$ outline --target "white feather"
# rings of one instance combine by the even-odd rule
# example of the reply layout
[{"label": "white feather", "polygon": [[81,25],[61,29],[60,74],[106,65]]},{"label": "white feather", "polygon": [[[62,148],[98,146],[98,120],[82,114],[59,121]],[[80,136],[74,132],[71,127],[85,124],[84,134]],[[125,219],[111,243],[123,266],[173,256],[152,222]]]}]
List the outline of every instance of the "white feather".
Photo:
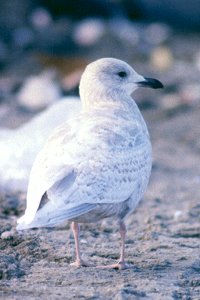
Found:
[{"label": "white feather", "polygon": [[[26,224],[40,226],[58,222],[64,219],[69,219],[72,215],[70,209],[78,207],[85,208],[81,211],[77,210],[81,215],[90,205],[109,203],[120,203],[128,199],[132,201],[131,207],[134,208],[142,196],[146,188],[151,170],[151,146],[148,131],[145,123],[134,100],[126,92],[126,87],[118,91],[118,87],[110,91],[108,78],[111,84],[116,84],[110,74],[103,81],[106,71],[100,77],[98,72],[103,71],[101,67],[94,70],[86,70],[81,81],[81,93],[83,105],[83,111],[78,117],[58,127],[53,133],[36,159],[31,172],[27,198],[27,208],[24,216],[19,221],[21,228],[29,226]],[[50,203],[38,210],[41,199],[45,192],[47,193]],[[93,89],[85,85],[92,75],[96,76]],[[129,66],[118,61],[118,68],[127,68],[127,72],[132,72]],[[130,77],[135,80],[142,79],[134,70]],[[116,68],[111,60],[109,71]],[[101,78],[102,82],[96,82]],[[48,216],[48,219],[45,214],[45,209]]]}]

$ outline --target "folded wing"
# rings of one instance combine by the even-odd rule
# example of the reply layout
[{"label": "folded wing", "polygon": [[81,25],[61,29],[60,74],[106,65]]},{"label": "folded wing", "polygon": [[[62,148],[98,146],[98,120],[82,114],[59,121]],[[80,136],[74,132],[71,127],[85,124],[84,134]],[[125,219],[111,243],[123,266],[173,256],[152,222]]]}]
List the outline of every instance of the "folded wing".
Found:
[{"label": "folded wing", "polygon": [[[136,202],[142,193],[142,183],[146,181],[149,175],[151,164],[149,156],[150,146],[148,136],[145,140],[143,136],[138,130],[137,123],[135,126],[135,139],[129,134],[125,134],[118,132],[118,127],[112,124],[109,128],[100,126],[101,130],[96,126],[94,127],[91,121],[85,122],[82,128],[80,118],[73,121],[72,126],[65,124],[58,128],[54,133],[38,156],[34,164],[31,172],[27,198],[27,208],[24,216],[19,221],[18,230],[31,227],[52,226],[65,220],[73,218],[90,211],[95,208],[97,204],[104,203],[118,203],[126,200],[135,193]],[[50,201],[38,210],[42,196],[46,193]],[[97,119],[94,123],[98,125]]]}]

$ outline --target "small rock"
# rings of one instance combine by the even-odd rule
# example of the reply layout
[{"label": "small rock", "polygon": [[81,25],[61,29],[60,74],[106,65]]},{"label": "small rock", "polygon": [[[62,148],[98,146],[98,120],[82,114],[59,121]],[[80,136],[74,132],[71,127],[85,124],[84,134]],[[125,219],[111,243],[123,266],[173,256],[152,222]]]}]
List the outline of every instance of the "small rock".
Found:
[{"label": "small rock", "polygon": [[14,235],[15,231],[14,233],[14,230],[10,230],[12,231],[4,231],[1,235],[1,239],[6,240],[12,239]]},{"label": "small rock", "polygon": [[18,94],[18,101],[22,107],[26,108],[30,111],[37,111],[42,109],[48,106],[57,100],[61,97],[61,90],[58,84],[54,79],[55,75],[55,72],[51,70],[48,70],[37,76],[32,76],[27,79]]},{"label": "small rock", "polygon": [[163,71],[168,69],[172,66],[173,62],[173,57],[172,53],[169,48],[165,47],[156,47],[152,52],[150,57],[150,61],[153,67],[160,71]]},{"label": "small rock", "polygon": [[139,31],[135,24],[125,19],[113,18],[109,23],[109,29],[113,35],[113,37],[118,39],[120,38],[122,43],[127,43],[135,46],[139,43],[140,37]]},{"label": "small rock", "polygon": [[169,26],[166,25],[161,23],[154,23],[148,26],[147,27],[144,33],[145,37],[148,42],[149,43],[154,45],[158,45],[166,41],[170,36],[171,31],[169,27]]},{"label": "small rock", "polygon": [[181,100],[179,95],[175,93],[170,93],[172,94],[165,95],[162,97],[161,102],[162,107],[167,110],[171,110],[176,109],[176,108],[181,106]]},{"label": "small rock", "polygon": [[104,23],[100,20],[96,19],[87,19],[85,20],[80,22],[76,27],[74,31],[73,37],[75,42],[80,45],[83,46],[90,46],[95,44],[101,37],[104,33],[105,31],[105,27]]},{"label": "small rock", "polygon": [[197,84],[187,84],[183,86],[180,90],[180,96],[182,103],[190,105],[195,104],[199,102],[200,104],[200,88],[199,83]]},{"label": "small rock", "polygon": [[88,244],[88,241],[85,239],[81,239],[80,242],[82,244]]},{"label": "small rock", "polygon": [[177,209],[174,213],[174,218],[176,221],[179,220],[183,213],[182,211],[178,210]]},{"label": "small rock", "polygon": [[52,18],[49,12],[45,9],[41,7],[36,7],[38,8],[34,9],[30,17],[30,21],[32,25],[35,29],[41,29],[49,26],[52,22]]}]

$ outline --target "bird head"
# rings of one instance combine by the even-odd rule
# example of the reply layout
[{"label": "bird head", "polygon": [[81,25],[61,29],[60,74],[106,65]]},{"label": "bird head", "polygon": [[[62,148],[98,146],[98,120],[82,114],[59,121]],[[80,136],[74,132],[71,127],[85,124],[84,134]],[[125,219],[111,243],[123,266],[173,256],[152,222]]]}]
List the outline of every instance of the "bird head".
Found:
[{"label": "bird head", "polygon": [[102,98],[105,93],[107,97],[110,95],[116,95],[116,93],[121,94],[130,95],[139,87],[149,87],[155,89],[159,88],[163,88],[163,84],[159,80],[151,78],[144,77],[140,75],[129,65],[125,62],[117,59],[111,58],[101,58],[89,64],[86,68],[82,76],[80,83],[80,96],[84,98],[94,96],[94,93],[98,97],[99,93]]}]

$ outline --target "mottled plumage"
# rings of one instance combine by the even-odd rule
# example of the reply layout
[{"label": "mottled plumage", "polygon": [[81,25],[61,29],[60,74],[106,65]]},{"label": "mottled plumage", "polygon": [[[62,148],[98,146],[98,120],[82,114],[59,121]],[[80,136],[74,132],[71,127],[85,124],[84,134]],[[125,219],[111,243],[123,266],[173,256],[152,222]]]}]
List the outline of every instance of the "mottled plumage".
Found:
[{"label": "mottled plumage", "polygon": [[[30,176],[27,198],[27,208],[25,214],[19,221],[18,230],[35,227],[53,226],[65,220],[77,222],[94,222],[103,218],[110,217],[118,218],[121,223],[127,214],[134,210],[141,198],[147,186],[151,170],[151,146],[148,131],[142,116],[136,104],[129,94],[144,82],[145,87],[149,81],[153,88],[161,87],[160,82],[146,79],[138,74],[126,63],[115,59],[108,58],[98,60],[87,67],[82,77],[80,85],[80,94],[83,107],[81,114],[76,118],[58,127],[52,134],[34,162]],[[42,197],[46,193],[49,200],[42,208],[38,210]]]}]

